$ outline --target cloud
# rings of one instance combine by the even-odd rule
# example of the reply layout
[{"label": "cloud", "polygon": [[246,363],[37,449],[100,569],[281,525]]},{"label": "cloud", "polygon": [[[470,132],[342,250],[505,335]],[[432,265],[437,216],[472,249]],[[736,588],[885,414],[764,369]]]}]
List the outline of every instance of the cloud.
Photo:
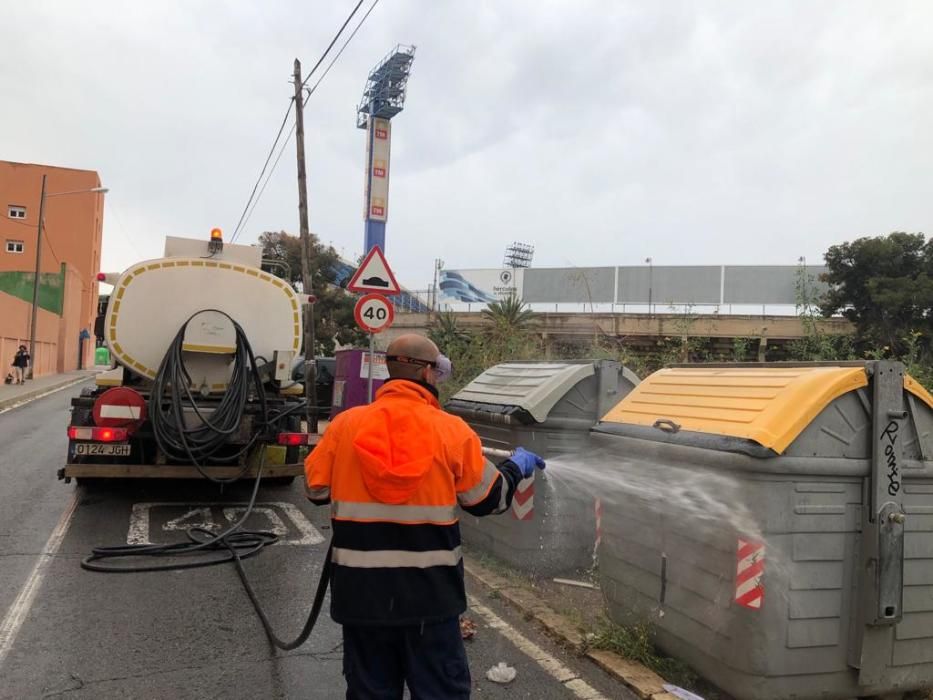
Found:
[{"label": "cloud", "polygon": [[[406,109],[394,122],[388,254],[401,280],[414,288],[428,285],[435,256],[451,267],[495,267],[512,239],[532,242],[538,265],[631,264],[651,255],[658,264],[723,263],[793,263],[800,254],[815,260],[834,242],[894,230],[930,230],[931,140],[927,116],[933,106],[933,48],[925,30],[933,18],[933,7],[924,2],[877,3],[861,2],[787,3],[495,2],[449,3],[383,0],[309,103],[306,119],[311,228],[354,259],[362,247],[363,132],[356,130],[354,114],[368,71],[398,42],[418,45]],[[5,113],[1,158],[96,168],[110,189],[105,227],[104,263],[114,270],[161,250],[164,234],[202,236],[218,223],[231,233],[289,102],[292,59],[299,55],[308,70],[352,3],[165,3],[12,3],[0,32]],[[249,242],[265,229],[297,230],[294,146],[290,145],[242,237]]]}]

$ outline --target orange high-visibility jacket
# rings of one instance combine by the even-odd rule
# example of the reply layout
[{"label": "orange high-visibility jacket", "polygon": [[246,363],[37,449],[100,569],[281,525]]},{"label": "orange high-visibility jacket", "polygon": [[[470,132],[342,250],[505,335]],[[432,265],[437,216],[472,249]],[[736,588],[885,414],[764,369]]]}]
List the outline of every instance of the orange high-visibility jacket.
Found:
[{"label": "orange high-visibility jacket", "polygon": [[316,504],[330,503],[333,528],[332,618],[340,624],[411,624],[441,620],[462,613],[466,608],[457,505],[478,516],[507,511],[521,471],[508,460],[498,467],[484,458],[478,436],[463,420],[441,410],[433,386],[394,378],[380,388],[372,404],[347,410],[336,417],[305,462],[307,496]]}]

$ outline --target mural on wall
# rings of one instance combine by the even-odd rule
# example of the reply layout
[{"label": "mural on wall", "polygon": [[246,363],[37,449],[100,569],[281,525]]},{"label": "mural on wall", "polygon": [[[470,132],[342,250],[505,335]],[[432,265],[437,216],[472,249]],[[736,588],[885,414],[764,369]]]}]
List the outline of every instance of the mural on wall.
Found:
[{"label": "mural on wall", "polygon": [[490,303],[512,296],[521,298],[523,269],[506,268],[497,270],[486,269],[466,270],[441,270],[439,280],[440,298],[445,301],[457,303]]},{"label": "mural on wall", "polygon": [[[41,273],[40,278],[38,299],[39,307],[45,310],[61,316],[63,312],[65,273],[66,265],[62,263],[60,273]],[[35,274],[30,272],[0,272],[0,293],[6,293],[28,303],[32,302]]]}]

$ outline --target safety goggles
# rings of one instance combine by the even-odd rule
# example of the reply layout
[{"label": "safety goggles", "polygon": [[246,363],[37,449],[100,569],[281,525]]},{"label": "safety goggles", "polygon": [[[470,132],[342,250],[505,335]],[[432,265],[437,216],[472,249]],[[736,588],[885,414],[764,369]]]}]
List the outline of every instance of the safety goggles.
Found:
[{"label": "safety goggles", "polygon": [[386,356],[386,360],[390,362],[396,362],[404,364],[411,364],[423,367],[430,367],[435,371],[437,378],[437,382],[441,383],[449,379],[452,373],[452,364],[449,358],[440,353],[436,361],[429,361],[405,356],[391,355]]}]

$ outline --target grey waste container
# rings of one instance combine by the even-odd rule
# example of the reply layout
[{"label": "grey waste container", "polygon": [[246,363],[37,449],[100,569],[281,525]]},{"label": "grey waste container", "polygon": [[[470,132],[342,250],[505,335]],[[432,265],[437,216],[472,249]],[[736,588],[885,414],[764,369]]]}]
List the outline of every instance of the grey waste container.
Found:
[{"label": "grey waste container", "polygon": [[[479,435],[486,446],[506,450],[522,446],[545,457],[580,452],[589,438],[589,431],[601,416],[638,384],[637,376],[618,362],[602,360],[505,363],[490,368],[454,396],[445,406],[446,410],[464,418]],[[460,519],[464,541],[521,569],[544,575],[553,575],[592,566],[595,529],[593,496],[584,491],[564,492],[555,497],[546,471],[540,476],[521,482],[514,497],[511,512],[495,518],[476,518],[464,513]]]},{"label": "grey waste container", "polygon": [[593,445],[602,463],[613,463],[611,478],[620,488],[603,488],[602,541],[598,552],[600,581],[612,618],[621,623],[647,621],[655,628],[657,644],[739,699],[842,698],[914,690],[933,682],[933,398],[895,362],[872,362],[854,366],[677,367],[651,374],[594,428]]}]

